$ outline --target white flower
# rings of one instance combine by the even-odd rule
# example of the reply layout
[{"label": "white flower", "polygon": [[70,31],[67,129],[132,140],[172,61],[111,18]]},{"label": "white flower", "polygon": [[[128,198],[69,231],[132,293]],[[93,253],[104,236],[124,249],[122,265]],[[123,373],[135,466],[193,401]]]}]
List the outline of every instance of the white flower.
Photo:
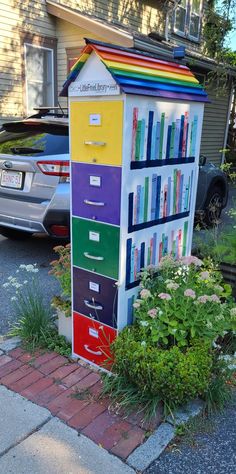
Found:
[{"label": "white flower", "polygon": [[212,329],[212,323],[209,321],[207,321],[206,325],[208,329]]},{"label": "white flower", "polygon": [[3,286],[2,284],[3,288],[6,288],[10,286],[10,284],[6,282],[5,284],[4,282]]},{"label": "white flower", "polygon": [[149,325],[147,321],[140,321],[140,325],[143,327],[147,327]]},{"label": "white flower", "polygon": [[146,346],[146,342],[144,341],[142,341],[141,344],[141,346]]},{"label": "white flower", "polygon": [[28,282],[28,280],[24,280],[23,284],[27,284]]},{"label": "white flower", "polygon": [[230,315],[232,316],[236,316],[236,307],[233,307],[230,311]]},{"label": "white flower", "polygon": [[11,301],[16,301],[17,300],[16,296],[12,296],[14,297],[11,297]]}]

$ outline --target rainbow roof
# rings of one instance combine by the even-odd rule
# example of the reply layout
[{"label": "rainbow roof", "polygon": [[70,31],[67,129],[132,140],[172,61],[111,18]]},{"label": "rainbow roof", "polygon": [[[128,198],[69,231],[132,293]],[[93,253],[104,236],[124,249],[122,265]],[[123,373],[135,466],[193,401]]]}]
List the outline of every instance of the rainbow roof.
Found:
[{"label": "rainbow roof", "polygon": [[86,44],[63,86],[60,96],[68,96],[68,87],[79,75],[80,71],[92,52],[95,52],[120,87],[122,92],[129,94],[134,94],[172,99],[201,102],[208,102],[207,95],[198,81],[188,67],[178,63],[167,61],[137,50],[130,48],[125,48],[96,41],[86,40]]}]

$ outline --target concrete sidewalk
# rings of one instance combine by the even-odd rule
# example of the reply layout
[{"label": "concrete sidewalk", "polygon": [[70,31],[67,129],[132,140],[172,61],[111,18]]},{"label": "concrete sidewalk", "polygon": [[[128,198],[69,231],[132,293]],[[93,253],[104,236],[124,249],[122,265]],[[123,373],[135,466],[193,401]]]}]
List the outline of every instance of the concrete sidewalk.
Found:
[{"label": "concrete sidewalk", "polygon": [[5,474],[17,473],[22,474],[104,474],[108,473],[117,474],[131,474],[136,472],[116,457],[97,445],[89,439],[63,423],[57,417],[53,417],[47,409],[40,407],[25,399],[20,395],[9,390],[5,386],[0,386],[0,473]]}]

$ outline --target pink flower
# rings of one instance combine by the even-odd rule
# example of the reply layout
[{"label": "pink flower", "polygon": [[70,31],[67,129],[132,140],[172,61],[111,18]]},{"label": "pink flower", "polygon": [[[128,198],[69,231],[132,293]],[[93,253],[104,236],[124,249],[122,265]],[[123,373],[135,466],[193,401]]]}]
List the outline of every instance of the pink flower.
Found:
[{"label": "pink flower", "polygon": [[137,309],[141,306],[140,305],[138,302],[134,302],[136,303],[133,303],[133,307],[136,309]]},{"label": "pink flower", "polygon": [[194,256],[185,256],[187,257],[182,257],[180,260],[183,264],[190,265],[192,264],[196,266],[200,266],[204,263],[201,260]]},{"label": "pink flower", "polygon": [[205,304],[208,300],[209,302],[209,296],[207,295],[202,295],[201,297],[200,295],[197,299],[198,302],[201,303]]},{"label": "pink flower", "polygon": [[184,292],[184,296],[189,297],[193,299],[197,298],[196,297],[196,294],[194,290],[190,289],[186,289]]},{"label": "pink flower", "polygon": [[148,315],[152,318],[155,318],[157,314],[157,309],[154,308],[148,311]]},{"label": "pink flower", "polygon": [[199,276],[201,280],[208,280],[210,277],[210,275],[208,271],[205,271],[201,272]]},{"label": "pink flower", "polygon": [[180,286],[176,283],[171,281],[166,285],[167,287],[167,289],[172,290],[177,290],[179,287]]},{"label": "pink flower", "polygon": [[140,295],[142,299],[146,299],[151,296],[151,292],[150,291],[146,289],[142,289],[140,293]]},{"label": "pink flower", "polygon": [[215,294],[214,294],[210,296],[209,299],[210,301],[218,303],[221,303],[220,298]]},{"label": "pink flower", "polygon": [[164,300],[170,300],[172,299],[170,294],[166,293],[162,293],[158,294],[158,297]]}]

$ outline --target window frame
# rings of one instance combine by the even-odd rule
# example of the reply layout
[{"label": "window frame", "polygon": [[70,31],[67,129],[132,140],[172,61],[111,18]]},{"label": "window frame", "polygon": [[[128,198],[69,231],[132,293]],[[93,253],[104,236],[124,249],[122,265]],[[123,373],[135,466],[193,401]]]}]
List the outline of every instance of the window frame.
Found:
[{"label": "window frame", "polygon": [[[173,17],[173,21],[172,28],[173,33],[184,38],[189,40],[193,42],[199,43],[200,42],[201,34],[202,22],[203,4],[203,0],[200,0],[200,5],[199,14],[197,15],[196,13],[192,13],[192,8],[193,0],[186,0],[186,8],[182,8],[181,4],[176,7]],[[186,11],[185,22],[185,32],[184,32],[175,27],[176,19],[177,8],[181,8]],[[198,37],[194,36],[190,34],[190,29],[191,15],[193,14],[199,17],[198,26]]]},{"label": "window frame", "polygon": [[22,31],[20,32],[21,44],[21,57],[22,69],[21,67],[22,75],[22,82],[23,86],[22,90],[23,98],[22,97],[24,114],[28,116],[28,98],[27,79],[26,62],[25,49],[25,44],[28,44],[29,46],[38,47],[42,49],[52,50],[52,97],[53,105],[56,106],[58,102],[58,98],[57,67],[57,38],[51,37],[45,37],[37,35]]},{"label": "window frame", "polygon": [[[55,106],[55,95],[54,74],[54,50],[51,48],[46,47],[32,44],[25,42],[24,44],[24,48],[25,68],[25,78],[26,98],[26,108],[27,114],[30,114],[34,112],[29,109],[28,83],[29,84],[30,83],[29,79],[27,77],[27,62],[26,58],[27,54],[27,47],[43,50],[52,52],[51,53],[51,74],[52,94],[52,104],[49,105],[51,106]],[[33,82],[37,83],[44,84],[44,82],[40,80],[36,80]],[[45,104],[45,106],[46,106],[50,104]]]}]

